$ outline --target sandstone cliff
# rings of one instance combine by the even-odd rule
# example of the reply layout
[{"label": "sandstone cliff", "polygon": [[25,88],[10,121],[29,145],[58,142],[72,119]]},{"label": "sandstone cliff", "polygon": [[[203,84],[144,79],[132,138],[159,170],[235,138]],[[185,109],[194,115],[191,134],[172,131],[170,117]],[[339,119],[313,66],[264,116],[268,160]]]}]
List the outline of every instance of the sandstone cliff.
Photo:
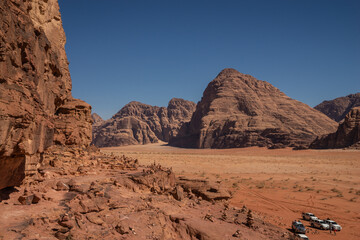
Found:
[{"label": "sandstone cliff", "polygon": [[207,87],[204,92],[202,99],[198,104],[190,122],[182,126],[178,136],[170,140],[170,145],[183,147],[204,148],[224,148],[258,146],[263,146],[272,148],[308,144],[318,135],[328,133],[336,129],[337,124],[326,116],[305,104],[290,98],[270,84],[264,81],[260,81],[249,75],[243,74],[233,69],[224,69]]},{"label": "sandstone cliff", "polygon": [[91,107],[83,101],[71,98],[71,80],[68,68],[68,63],[64,47],[66,40],[63,29],[57,0],[40,1],[36,0],[23,1],[13,0],[2,0],[0,4],[0,189],[9,186],[19,185],[24,177],[26,172],[30,174],[35,170],[45,149],[55,142],[61,144],[89,145],[91,141]]},{"label": "sandstone cliff", "polygon": [[310,148],[320,149],[335,148],[343,148],[348,147],[353,148],[360,149],[360,107],[356,107],[352,109],[346,116],[344,122],[340,124],[336,132],[326,135],[316,139],[310,146]]},{"label": "sandstone cliff", "polygon": [[323,113],[332,119],[338,122],[342,121],[352,108],[360,106],[360,93],[355,93],[357,94],[351,94],[347,96],[334,99],[333,100],[325,101],[314,107],[316,109]]},{"label": "sandstone cliff", "polygon": [[182,99],[174,98],[170,100],[167,108],[148,105],[138,102],[131,102],[125,106],[109,120],[105,121],[104,123],[93,130],[93,144],[99,147],[105,147],[127,145],[154,143],[159,141],[157,140],[167,141],[171,138],[177,135],[179,129],[182,124],[190,120],[191,116],[195,109],[195,103]]}]

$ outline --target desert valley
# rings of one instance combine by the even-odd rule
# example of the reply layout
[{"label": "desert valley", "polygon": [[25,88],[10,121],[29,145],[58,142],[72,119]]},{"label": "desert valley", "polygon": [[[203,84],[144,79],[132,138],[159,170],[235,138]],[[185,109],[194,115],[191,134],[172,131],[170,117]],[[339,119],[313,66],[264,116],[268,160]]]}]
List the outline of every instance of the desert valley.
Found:
[{"label": "desert valley", "polygon": [[[222,239],[308,239],[317,240],[340,239],[360,239],[358,225],[360,218],[360,92],[321,102],[313,108],[288,96],[270,83],[230,68],[222,69],[207,85],[198,103],[176,97],[169,99],[167,107],[159,107],[136,101],[129,102],[109,119],[105,120],[92,111],[91,105],[72,96],[72,84],[65,47],[66,40],[58,0],[39,1],[35,0],[4,0],[0,4],[0,240],[23,239],[164,239],[200,239],[205,240]],[[317,219],[305,220],[302,213],[314,213],[319,219],[336,221],[342,227],[330,222],[317,226]],[[305,228],[296,226],[300,220]]]}]

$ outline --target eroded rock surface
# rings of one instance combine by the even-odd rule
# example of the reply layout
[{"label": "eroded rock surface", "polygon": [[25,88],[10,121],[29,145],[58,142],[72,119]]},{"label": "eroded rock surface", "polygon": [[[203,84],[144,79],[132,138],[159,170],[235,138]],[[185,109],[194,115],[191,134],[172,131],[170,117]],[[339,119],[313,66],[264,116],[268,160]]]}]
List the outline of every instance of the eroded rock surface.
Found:
[{"label": "eroded rock surface", "polygon": [[316,136],[334,131],[338,124],[323,114],[305,104],[290,98],[269,83],[258,80],[249,75],[243,74],[233,69],[224,69],[207,87],[204,92],[202,99],[198,104],[190,122],[182,126],[177,137],[171,139],[169,143],[174,146],[200,148],[229,148],[238,147],[261,146],[273,148],[309,144],[314,140]]},{"label": "eroded rock surface", "polygon": [[360,106],[360,93],[355,93],[357,94],[351,94],[347,96],[334,99],[333,100],[325,101],[314,107],[316,109],[323,113],[332,119],[338,122],[342,121],[352,108]]},{"label": "eroded rock surface", "polygon": [[[133,159],[123,156],[108,156],[104,155],[94,147],[80,148],[57,146],[53,146],[44,152],[44,160],[36,175],[27,178],[22,186],[8,192],[8,198],[0,199],[0,239],[109,239],[196,239],[215,240],[231,239],[235,233],[243,239],[253,240],[262,239],[288,239],[289,233],[269,223],[265,222],[258,216],[254,216],[253,229],[246,226],[246,212],[231,206],[227,200],[231,196],[225,190],[221,193],[219,184],[201,180],[184,178],[178,179],[172,171],[155,164],[148,167],[139,167],[137,159]],[[218,198],[214,196],[226,196]]]},{"label": "eroded rock surface", "polygon": [[322,149],[333,148],[345,148],[347,147],[356,149],[360,149],[360,107],[356,107],[352,109],[346,116],[344,122],[340,124],[336,132],[326,135],[316,139],[310,146],[310,148]]},{"label": "eroded rock surface", "polygon": [[154,143],[158,142],[159,140],[166,141],[177,135],[181,125],[185,122],[189,121],[195,109],[195,103],[182,99],[174,98],[170,100],[167,108],[148,105],[138,102],[131,102],[123,107],[122,109],[111,118],[93,130],[93,143],[99,147],[106,147],[128,145]]},{"label": "eroded rock surface", "polygon": [[71,80],[68,68],[68,63],[64,47],[66,40],[62,25],[58,2],[54,0],[45,1],[33,0],[25,1],[5,0],[0,2],[0,189],[5,187],[19,185],[26,173],[33,174],[39,164],[41,156],[45,149],[54,143],[54,137],[60,144],[69,143],[79,145],[89,145],[91,141],[91,121],[90,117],[91,107],[87,104],[80,100],[73,99],[71,95]]}]

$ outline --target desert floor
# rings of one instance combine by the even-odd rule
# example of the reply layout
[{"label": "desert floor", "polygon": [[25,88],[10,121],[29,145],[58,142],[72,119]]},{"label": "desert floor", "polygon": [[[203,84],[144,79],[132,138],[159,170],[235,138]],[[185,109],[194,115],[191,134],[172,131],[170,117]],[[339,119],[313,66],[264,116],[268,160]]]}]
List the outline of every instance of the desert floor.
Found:
[{"label": "desert floor", "polygon": [[301,212],[311,212],[321,219],[331,218],[339,223],[344,229],[335,236],[326,231],[318,230],[311,228],[309,222],[303,221],[304,225],[309,227],[308,237],[312,240],[347,239],[345,240],[360,239],[359,225],[360,221],[360,151],[352,150],[306,150],[296,151],[289,149],[270,150],[256,147],[237,149],[183,149],[168,146],[164,143],[108,148],[101,149],[105,154],[124,155],[137,158],[141,164],[146,165],[156,162],[164,166],[171,167],[177,175],[220,181],[228,187],[233,193],[232,204],[238,207],[245,205],[254,211],[266,221],[270,222],[286,229],[290,229],[292,220],[301,218]]}]

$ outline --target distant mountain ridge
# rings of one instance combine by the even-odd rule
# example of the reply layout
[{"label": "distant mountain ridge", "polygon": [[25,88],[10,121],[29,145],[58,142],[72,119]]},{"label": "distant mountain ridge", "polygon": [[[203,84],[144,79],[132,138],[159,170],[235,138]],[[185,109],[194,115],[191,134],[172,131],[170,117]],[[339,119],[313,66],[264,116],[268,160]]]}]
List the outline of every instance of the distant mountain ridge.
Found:
[{"label": "distant mountain ridge", "polygon": [[322,136],[316,139],[310,146],[310,148],[320,149],[337,148],[351,148],[360,149],[360,107],[355,107],[350,110],[346,116],[343,123],[340,124],[336,132],[331,133],[327,135]]},{"label": "distant mountain ridge", "polygon": [[309,145],[317,136],[336,131],[337,123],[318,111],[301,102],[292,99],[267,82],[258,80],[250,75],[243,74],[234,69],[223,69],[213,81],[211,81],[205,90],[201,100],[198,104],[190,122],[183,125],[180,130],[178,135],[170,140],[169,144],[174,146],[198,148],[227,148],[257,146],[262,146],[272,148],[301,145]]},{"label": "distant mountain ridge", "polygon": [[172,98],[168,104],[168,107],[158,107],[134,101],[127,104],[110,119],[97,126],[93,130],[93,144],[99,147],[105,147],[129,145],[140,144],[155,143],[159,141],[159,140],[167,142],[171,138],[177,135],[179,129],[184,122],[189,121],[195,109],[195,103],[179,98]]},{"label": "distant mountain ridge", "polygon": [[356,94],[351,94],[344,97],[341,97],[331,100],[324,101],[318,105],[314,107],[316,109],[323,113],[332,119],[338,122],[342,121],[352,108],[360,106],[360,93],[354,93]]},{"label": "distant mountain ridge", "polygon": [[98,114],[94,113],[91,114],[91,115],[93,122],[93,126],[97,126],[101,125],[104,121]]}]

